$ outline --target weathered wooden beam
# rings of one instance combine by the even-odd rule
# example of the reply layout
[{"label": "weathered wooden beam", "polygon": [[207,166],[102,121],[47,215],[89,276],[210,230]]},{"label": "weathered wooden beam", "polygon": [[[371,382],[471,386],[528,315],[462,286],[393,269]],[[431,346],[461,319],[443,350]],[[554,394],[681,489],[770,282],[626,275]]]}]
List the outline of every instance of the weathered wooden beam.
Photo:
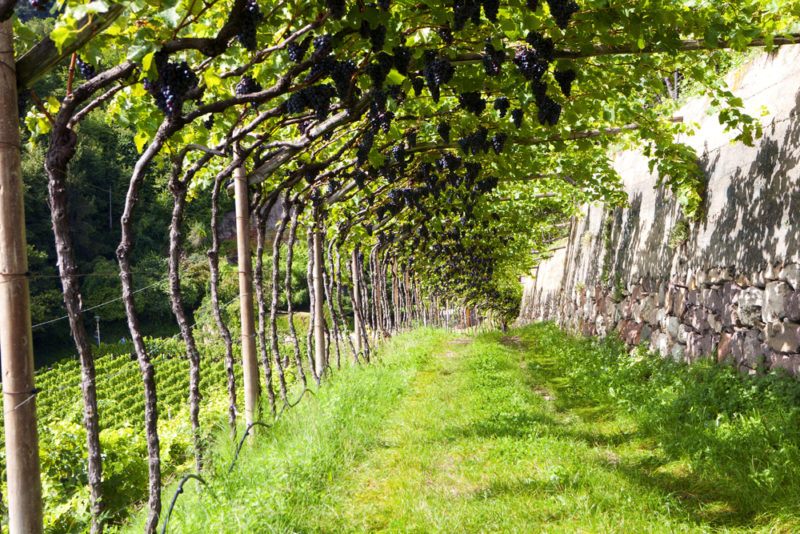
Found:
[{"label": "weathered wooden beam", "polygon": [[88,16],[77,23],[81,29],[75,38],[60,51],[50,37],[46,37],[27,52],[23,56],[16,60],[17,82],[19,88],[24,89],[30,88],[34,83],[51,70],[63,60],[81,48],[92,39],[106,29],[122,14],[124,7],[119,4],[112,4],[106,12]]}]

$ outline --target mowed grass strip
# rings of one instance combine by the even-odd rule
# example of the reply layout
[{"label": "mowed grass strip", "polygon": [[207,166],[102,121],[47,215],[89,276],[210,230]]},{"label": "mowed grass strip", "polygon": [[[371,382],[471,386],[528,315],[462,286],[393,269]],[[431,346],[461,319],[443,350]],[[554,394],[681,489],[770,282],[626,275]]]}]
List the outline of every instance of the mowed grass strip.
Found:
[{"label": "mowed grass strip", "polygon": [[648,442],[628,439],[629,422],[613,420],[587,424],[579,415],[559,410],[544,381],[531,372],[530,356],[518,338],[484,334],[472,340],[450,343],[448,350],[419,375],[412,390],[390,420],[382,436],[384,445],[332,486],[324,510],[315,524],[305,526],[310,530],[325,532],[577,532],[656,532],[702,530],[702,526],[681,511],[670,494],[634,481],[623,469],[624,462],[637,462],[651,454]]},{"label": "mowed grass strip", "polygon": [[[499,532],[798,532],[798,466],[794,460],[800,447],[797,419],[800,389],[796,381],[777,376],[746,377],[729,368],[708,363],[686,366],[641,353],[629,355],[619,343],[572,337],[545,323],[501,334],[466,336],[421,329],[398,337],[382,349],[381,363],[341,371],[318,393],[243,453],[242,461],[229,477],[218,467],[211,474],[213,493],[193,491],[180,502],[169,532]],[[217,466],[226,465],[231,449],[223,446],[214,461]]]}]

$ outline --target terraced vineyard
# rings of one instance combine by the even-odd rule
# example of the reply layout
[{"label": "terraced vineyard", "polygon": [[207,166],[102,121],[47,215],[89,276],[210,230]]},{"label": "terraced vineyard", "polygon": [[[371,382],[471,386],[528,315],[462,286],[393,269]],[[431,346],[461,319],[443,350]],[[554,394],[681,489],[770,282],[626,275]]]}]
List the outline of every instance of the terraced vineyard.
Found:
[{"label": "terraced vineyard", "polygon": [[[111,344],[95,348],[97,392],[103,454],[105,458],[104,480],[106,509],[113,522],[122,520],[134,509],[130,506],[146,498],[147,456],[143,427],[144,409],[141,375],[130,344]],[[70,532],[80,528],[87,519],[74,513],[77,503],[88,499],[86,471],[85,434],[82,424],[82,404],[79,362],[68,358],[37,374],[39,425],[43,491],[46,498],[45,525],[49,532]],[[146,342],[156,371],[163,473],[167,478],[193,470],[191,434],[188,411],[189,367],[182,341],[176,338],[147,338]],[[201,350],[201,383],[202,409],[201,422],[205,440],[227,439],[227,399],[224,347],[221,343],[205,343]],[[239,346],[234,344],[235,367],[239,404],[241,410],[242,385]],[[292,366],[285,371],[287,380],[291,385],[297,379]],[[303,341],[306,328],[304,317],[296,322]],[[292,346],[286,341],[281,347],[283,354],[292,355]],[[0,459],[5,477],[5,451],[0,448]],[[305,359],[305,344],[301,348]]]}]

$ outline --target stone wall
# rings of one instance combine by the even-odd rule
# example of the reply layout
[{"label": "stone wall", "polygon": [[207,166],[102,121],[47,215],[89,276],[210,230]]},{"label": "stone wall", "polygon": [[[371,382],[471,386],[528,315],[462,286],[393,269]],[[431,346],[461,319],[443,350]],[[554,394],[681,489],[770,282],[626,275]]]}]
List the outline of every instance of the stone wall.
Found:
[{"label": "stone wall", "polygon": [[670,192],[656,186],[656,177],[649,172],[647,158],[636,152],[617,153],[614,165],[623,178],[630,206],[611,209],[601,205],[586,206],[581,216],[573,219],[567,244],[526,279],[520,322],[550,319],[587,334],[603,335],[616,330],[631,346],[644,342],[667,356],[689,361],[712,355],[753,371],[764,365],[800,372],[800,119],[800,47],[792,46],[756,58],[727,78],[732,91],[743,99],[749,112],[762,118],[765,136],[752,147],[730,143],[731,134],[723,131],[705,99],[691,100],[679,113],[687,120],[698,123],[695,133],[684,141],[697,149],[709,184],[702,220],[688,222]]}]

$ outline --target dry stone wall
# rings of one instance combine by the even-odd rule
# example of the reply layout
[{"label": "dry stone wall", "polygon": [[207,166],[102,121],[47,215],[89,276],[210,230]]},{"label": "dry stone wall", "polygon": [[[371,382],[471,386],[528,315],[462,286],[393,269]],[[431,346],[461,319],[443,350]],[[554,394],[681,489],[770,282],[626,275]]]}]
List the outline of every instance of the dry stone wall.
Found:
[{"label": "dry stone wall", "polygon": [[727,79],[732,91],[743,99],[749,112],[762,117],[765,135],[751,147],[730,143],[731,134],[722,130],[707,100],[692,100],[680,111],[685,120],[699,123],[693,135],[684,139],[699,153],[708,184],[703,217],[698,221],[688,221],[670,192],[656,186],[656,177],[649,171],[647,158],[636,152],[619,153],[614,160],[629,196],[629,205],[623,209],[596,205],[586,206],[581,216],[573,219],[568,242],[526,279],[519,323],[550,319],[591,336],[616,332],[630,345],[646,343],[666,356],[687,361],[709,356],[732,361],[750,372],[766,367],[782,367],[795,374],[800,372],[800,47],[786,47],[777,52],[757,57]]}]

